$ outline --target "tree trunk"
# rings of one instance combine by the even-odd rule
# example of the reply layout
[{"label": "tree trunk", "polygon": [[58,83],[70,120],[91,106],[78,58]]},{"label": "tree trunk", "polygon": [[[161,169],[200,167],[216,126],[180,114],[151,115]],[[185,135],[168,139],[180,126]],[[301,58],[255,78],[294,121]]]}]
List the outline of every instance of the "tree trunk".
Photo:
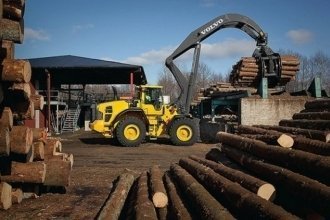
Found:
[{"label": "tree trunk", "polygon": [[18,204],[22,202],[23,198],[23,191],[19,188],[15,188],[17,189],[13,189],[11,194],[12,198],[12,204]]},{"label": "tree trunk", "polygon": [[5,59],[14,59],[15,50],[15,46],[13,42],[11,41],[3,40],[1,41],[0,56],[0,60],[3,61]]},{"label": "tree trunk", "polygon": [[152,196],[151,196],[153,203],[156,208],[162,208],[168,205],[168,198],[166,192],[163,181],[163,171],[156,165],[154,165],[150,170],[150,179]]},{"label": "tree trunk", "polygon": [[290,148],[292,147],[294,142],[292,137],[289,136],[285,134],[279,135],[281,136],[276,135],[266,134],[241,134],[239,135],[246,138],[258,140],[266,143],[269,145],[277,145],[284,148]]},{"label": "tree trunk", "polygon": [[315,120],[330,120],[330,112],[307,112],[303,113],[295,113],[292,118],[294,119],[298,119]]},{"label": "tree trunk", "polygon": [[12,205],[11,193],[12,189],[11,185],[5,182],[0,182],[0,194],[1,192],[0,199],[0,209],[4,209],[5,210],[9,209]]},{"label": "tree trunk", "polygon": [[165,184],[170,200],[171,201],[169,205],[171,208],[170,207],[170,212],[169,214],[173,216],[174,219],[181,220],[191,220],[192,218],[189,212],[183,202],[180,195],[181,195],[178,188],[176,186],[172,180],[168,172],[166,172],[164,176],[165,182],[167,184]]},{"label": "tree trunk", "polygon": [[256,125],[256,127],[259,127],[265,129],[271,130],[275,130],[286,133],[290,133],[294,135],[302,135],[307,138],[314,139],[326,142],[330,142],[330,131],[323,131],[307,129],[298,128],[292,127],[278,126],[260,125]]},{"label": "tree trunk", "polygon": [[280,127],[281,126],[293,127],[300,128],[311,129],[325,131],[329,131],[330,129],[330,120],[306,120],[302,119],[296,120],[290,120],[284,119],[279,122]]},{"label": "tree trunk", "polygon": [[294,143],[293,148],[309,152],[316,154],[327,156],[330,156],[330,143],[326,143],[318,140],[314,140],[307,138],[298,136],[294,138]]},{"label": "tree trunk", "polygon": [[317,100],[307,101],[305,104],[305,109],[318,109],[320,111],[323,109],[330,109],[330,99],[315,99]]},{"label": "tree trunk", "polygon": [[190,173],[210,191],[218,200],[225,199],[233,207],[239,211],[239,216],[252,219],[262,218],[271,219],[294,219],[298,218],[290,213],[286,212],[283,208],[261,198],[255,194],[242,187],[238,184],[234,184],[233,182],[218,174],[208,167],[202,165],[197,162],[190,159],[181,159],[179,162],[180,165]]},{"label": "tree trunk", "polygon": [[27,154],[29,151],[32,145],[33,136],[32,132],[30,128],[25,126],[13,126],[12,130],[10,132],[10,138],[11,148],[11,152],[19,154]]},{"label": "tree trunk", "polygon": [[227,155],[227,156],[235,161],[252,172],[274,184],[276,188],[281,187],[290,192],[295,196],[303,200],[307,203],[312,207],[321,212],[328,215],[330,214],[329,203],[330,205],[330,187],[327,186],[317,181],[284,168],[264,162],[259,159],[252,156],[247,153],[233,148],[228,146],[221,146],[221,151]]},{"label": "tree trunk", "polygon": [[276,193],[275,187],[273,185],[262,180],[250,175],[235,169],[233,169],[224,165],[223,164],[214,162],[215,161],[208,160],[194,156],[190,156],[190,160],[191,159],[198,162],[211,168],[217,173],[225,177],[230,180],[239,184],[245,188],[256,194],[262,198],[267,200],[272,201],[275,199]]},{"label": "tree trunk", "polygon": [[157,215],[153,204],[150,200],[149,198],[148,183],[148,177],[147,172],[142,172],[138,180],[137,191],[137,197],[135,207],[135,219],[138,220],[144,220],[146,219],[155,220],[157,219]]},{"label": "tree trunk", "polygon": [[13,41],[14,42],[20,44],[23,42],[24,36],[24,21],[22,18],[19,22],[17,21],[11,21],[13,20],[6,19],[2,18],[4,19],[0,19],[0,39],[5,40]]},{"label": "tree trunk", "polygon": [[8,128],[4,127],[0,127],[0,156],[9,156],[10,152],[10,137]]},{"label": "tree trunk", "polygon": [[217,137],[222,143],[250,153],[279,165],[316,179],[327,184],[330,184],[330,177],[328,174],[330,171],[330,158],[298,150],[290,150],[283,148],[268,146],[263,142],[247,138],[241,137],[240,136],[223,132],[218,132]]},{"label": "tree trunk", "polygon": [[4,59],[2,62],[2,70],[1,79],[4,81],[8,81],[22,83],[26,83],[30,82],[31,76],[31,66],[29,62],[30,61],[25,60],[9,59]]},{"label": "tree trunk", "polygon": [[229,211],[220,204],[202,185],[198,183],[198,181],[189,174],[186,170],[175,164],[172,164],[170,170],[176,180],[180,186],[184,194],[191,203],[193,203],[196,211],[199,212],[200,219],[235,219],[229,212]]},{"label": "tree trunk", "polygon": [[42,110],[44,106],[44,96],[40,95],[31,95],[31,100],[34,104],[34,109],[37,110]]},{"label": "tree trunk", "polygon": [[48,161],[44,161],[46,165],[47,169],[46,170],[46,174],[45,178],[44,185],[49,186],[62,186],[64,187],[69,186],[70,182],[71,164],[69,161],[54,160],[50,160]]},{"label": "tree trunk", "polygon": [[5,175],[1,176],[1,181],[11,182],[26,183],[43,183],[45,179],[46,169],[46,164],[43,162],[36,162],[20,163],[13,161],[12,160],[11,170],[11,174],[9,175]]},{"label": "tree trunk", "polygon": [[118,176],[114,188],[111,193],[109,197],[106,201],[99,214],[97,218],[98,220],[113,219],[119,219],[119,217],[121,213],[127,197],[130,190],[132,186],[134,181],[134,176],[131,174],[125,173]]},{"label": "tree trunk", "polygon": [[34,141],[32,148],[33,146],[34,152],[34,161],[40,161],[44,160],[44,145],[45,145],[43,141],[36,141],[35,143]]},{"label": "tree trunk", "polygon": [[13,125],[13,115],[11,109],[8,107],[4,107],[1,114],[0,123],[0,127],[7,128],[10,130],[12,129]]}]

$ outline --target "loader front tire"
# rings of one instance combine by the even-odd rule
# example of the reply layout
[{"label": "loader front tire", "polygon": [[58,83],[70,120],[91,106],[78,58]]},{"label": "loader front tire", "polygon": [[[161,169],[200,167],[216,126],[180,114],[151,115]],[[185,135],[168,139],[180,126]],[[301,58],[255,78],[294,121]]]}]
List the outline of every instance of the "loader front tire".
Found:
[{"label": "loader front tire", "polygon": [[146,127],[142,120],[136,117],[128,116],[118,123],[116,130],[116,136],[119,143],[124,146],[129,147],[134,147],[140,145],[143,140],[145,139],[146,133]]},{"label": "loader front tire", "polygon": [[176,120],[175,120],[171,126],[169,133],[171,142],[175,145],[180,146],[189,146],[194,144],[197,140],[197,126],[193,120],[189,118],[180,118]]}]

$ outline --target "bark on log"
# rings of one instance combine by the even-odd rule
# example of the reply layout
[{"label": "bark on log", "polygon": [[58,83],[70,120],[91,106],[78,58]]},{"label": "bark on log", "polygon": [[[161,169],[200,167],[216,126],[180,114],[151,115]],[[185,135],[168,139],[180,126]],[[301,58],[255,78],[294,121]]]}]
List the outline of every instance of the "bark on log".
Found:
[{"label": "bark on log", "polygon": [[15,50],[15,46],[13,42],[11,41],[3,40],[1,41],[0,56],[0,60],[9,59],[14,59]]},{"label": "bark on log", "polygon": [[11,169],[11,174],[9,175],[2,175],[1,177],[1,181],[9,182],[30,183],[43,183],[45,179],[46,169],[46,164],[43,162],[36,162],[20,163],[13,161],[12,160]]},{"label": "bark on log", "polygon": [[228,146],[221,146],[221,151],[225,153],[227,156],[235,161],[252,172],[274,184],[276,188],[282,187],[286,190],[291,192],[295,196],[303,200],[307,203],[312,207],[321,212],[328,215],[330,214],[329,203],[330,205],[330,187],[317,181],[307,177],[291,171],[282,167],[266,163],[255,157],[254,157],[247,153],[233,148]]},{"label": "bark on log", "polygon": [[307,138],[314,139],[326,142],[330,142],[330,131],[326,132],[327,131],[323,131],[308,129],[296,128],[292,127],[278,126],[260,125],[256,125],[256,127],[259,127],[265,129],[271,130],[275,130],[280,132],[289,133],[295,135],[301,135]]},{"label": "bark on log", "polygon": [[208,188],[217,199],[225,198],[226,201],[237,210],[239,210],[239,216],[254,219],[258,218],[275,219],[298,219],[297,217],[286,211],[282,208],[268,201],[261,198],[255,194],[249,191],[238,184],[233,182],[218,174],[208,167],[202,165],[197,162],[190,159],[180,159],[179,164],[190,173],[197,179],[207,188]]},{"label": "bark on log", "polygon": [[61,142],[57,139],[56,138],[54,139],[46,139],[45,144],[44,153],[45,151],[45,159],[49,158],[47,157],[53,157],[51,156],[56,155],[57,152],[62,152],[62,146]]},{"label": "bark on log", "polygon": [[156,165],[154,165],[150,170],[150,178],[151,188],[152,196],[151,194],[152,201],[155,207],[158,208],[164,208],[168,203],[168,199],[164,185],[163,180],[163,171]]},{"label": "bark on log", "polygon": [[7,128],[10,130],[12,129],[13,125],[13,115],[11,109],[8,107],[4,107],[1,114],[0,123],[0,127]]},{"label": "bark on log", "polygon": [[290,120],[284,119],[279,122],[280,127],[281,126],[294,127],[300,128],[317,130],[326,131],[330,130],[330,120],[305,120],[301,119],[297,120]]},{"label": "bark on log", "polygon": [[240,171],[226,166],[220,163],[217,163],[213,161],[193,156],[188,157],[193,160],[211,168],[217,173],[221,175],[230,180],[239,184],[243,187],[258,195],[260,197],[266,200],[272,201],[275,199],[276,193],[275,187],[271,184],[264,181],[255,177]]},{"label": "bark on log", "polygon": [[18,204],[22,202],[23,198],[23,193],[22,189],[18,188],[14,188],[16,189],[12,189],[12,194],[11,192],[12,200],[12,204]]},{"label": "bark on log", "polygon": [[126,199],[134,181],[134,177],[133,175],[128,173],[124,173],[117,177],[117,181],[116,179],[113,189],[111,191],[109,196],[105,202],[105,203],[101,209],[99,214],[97,218],[99,220],[114,219],[112,220],[118,219],[121,213],[125,203]]},{"label": "bark on log", "polygon": [[13,115],[14,119],[19,120],[34,119],[35,113],[34,104],[35,103],[30,100],[24,100],[20,102],[16,102],[15,104],[11,105],[11,108],[13,112]]},{"label": "bark on log", "polygon": [[71,163],[69,161],[51,160],[49,161],[43,161],[46,165],[46,174],[45,176],[44,185],[49,186],[62,186],[64,187],[69,186],[70,182],[71,167]]},{"label": "bark on log", "polygon": [[21,154],[27,154],[29,151],[32,145],[33,136],[32,132],[30,128],[25,126],[13,126],[12,130],[10,132],[10,138],[11,148],[11,152]]},{"label": "bark on log", "polygon": [[7,19],[2,18],[1,20],[0,18],[0,39],[5,40],[13,41],[13,42],[21,44],[23,42],[24,36],[24,20],[22,19],[18,22],[19,21],[14,21]]},{"label": "bark on log", "polygon": [[175,164],[172,164],[170,170],[176,180],[179,184],[183,192],[187,197],[194,205],[195,209],[199,214],[201,219],[235,219],[229,212],[229,211],[220,204],[201,184],[199,184],[197,180],[189,174],[186,170]]},{"label": "bark on log", "polygon": [[44,106],[45,102],[44,101],[44,96],[40,95],[31,95],[30,100],[31,98],[31,100],[34,104],[34,109],[37,110],[42,110]]},{"label": "bark on log", "polygon": [[270,161],[275,164],[285,167],[289,169],[300,173],[316,179],[326,184],[330,184],[330,177],[328,174],[330,171],[330,157],[326,157],[298,150],[288,150],[284,148],[275,147],[269,146],[263,142],[247,138],[241,137],[240,136],[223,132],[218,132],[217,137],[223,144],[228,145],[247,152]]},{"label": "bark on log", "polygon": [[309,152],[316,154],[327,156],[330,156],[330,143],[326,143],[318,140],[313,140],[308,138],[302,137],[295,137],[294,139],[294,143],[293,148]]},{"label": "bark on log", "polygon": [[40,161],[44,160],[44,145],[45,145],[43,141],[36,141],[38,142],[34,142],[32,148],[33,146],[34,152],[34,161]]},{"label": "bark on log", "polygon": [[23,18],[25,9],[24,4],[23,5],[15,2],[13,1],[4,1],[3,10],[3,17],[8,19],[16,21],[20,21]]},{"label": "bark on log", "polygon": [[6,95],[7,97],[11,97],[11,100],[7,101],[12,105],[15,106],[16,103],[22,101],[29,100],[29,99],[31,95],[31,88],[29,83],[13,83],[12,86],[9,87],[7,92]]},{"label": "bark on log", "polygon": [[29,62],[30,61],[25,60],[11,59],[4,59],[2,62],[2,67],[1,80],[6,81],[17,82],[22,83],[26,83],[30,82],[31,76],[31,66]]},{"label": "bark on log", "polygon": [[4,127],[0,127],[0,156],[9,156],[10,152],[10,137],[8,128]]},{"label": "bark on log", "polygon": [[298,119],[315,120],[330,120],[330,112],[307,112],[309,113],[305,112],[307,113],[295,113],[292,118],[294,119]]},{"label": "bark on log", "polygon": [[154,206],[152,202],[149,198],[148,183],[148,177],[147,172],[142,172],[138,180],[137,187],[138,187],[137,192],[137,197],[135,207],[135,219],[140,220],[148,219],[152,220],[156,220],[157,219],[157,215]]},{"label": "bark on log", "polygon": [[164,178],[166,183],[165,185],[171,202],[170,202],[169,206],[171,207],[170,210],[171,213],[169,214],[173,215],[173,218],[179,220],[191,220],[192,218],[191,214],[190,213],[187,209],[181,198],[181,194],[179,190],[174,183],[168,172],[165,172]]},{"label": "bark on log", "polygon": [[11,193],[12,189],[11,185],[5,182],[0,182],[0,209],[4,209],[5,210],[9,209],[12,205]]},{"label": "bark on log", "polygon": [[317,99],[309,101],[308,100],[305,104],[305,109],[320,109],[318,110],[325,109],[330,109],[330,100],[329,98],[327,99]]}]

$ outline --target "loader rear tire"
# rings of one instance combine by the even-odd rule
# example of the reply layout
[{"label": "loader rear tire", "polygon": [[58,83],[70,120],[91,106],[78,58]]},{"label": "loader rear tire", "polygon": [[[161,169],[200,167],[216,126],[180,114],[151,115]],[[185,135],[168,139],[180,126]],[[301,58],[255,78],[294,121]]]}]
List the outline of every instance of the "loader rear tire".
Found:
[{"label": "loader rear tire", "polygon": [[188,118],[180,118],[176,120],[175,120],[171,126],[169,133],[171,142],[175,145],[180,146],[189,146],[194,144],[197,140],[197,126],[195,122],[192,119]]},{"label": "loader rear tire", "polygon": [[145,139],[146,133],[146,127],[142,120],[136,117],[128,116],[118,123],[116,130],[116,136],[119,143],[124,146],[129,147],[134,147],[140,145],[143,140]]}]

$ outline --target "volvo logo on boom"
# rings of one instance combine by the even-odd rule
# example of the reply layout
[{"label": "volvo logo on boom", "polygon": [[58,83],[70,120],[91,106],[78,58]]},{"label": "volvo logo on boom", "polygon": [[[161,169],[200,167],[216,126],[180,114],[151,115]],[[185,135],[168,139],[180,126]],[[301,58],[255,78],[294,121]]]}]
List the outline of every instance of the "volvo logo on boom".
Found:
[{"label": "volvo logo on boom", "polygon": [[222,22],[223,24],[223,19],[219,19],[219,20],[215,22],[206,28],[202,31],[201,30],[201,34],[203,34],[203,35],[209,32],[220,25]]}]

